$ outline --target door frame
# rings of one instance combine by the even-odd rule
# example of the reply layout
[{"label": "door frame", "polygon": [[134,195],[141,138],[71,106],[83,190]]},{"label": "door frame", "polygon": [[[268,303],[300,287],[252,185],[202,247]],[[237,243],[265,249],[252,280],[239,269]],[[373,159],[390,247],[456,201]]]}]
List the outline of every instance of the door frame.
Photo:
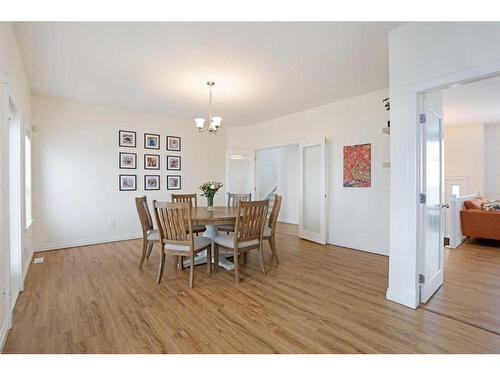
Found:
[{"label": "door frame", "polygon": [[415,182],[414,218],[416,226],[416,254],[415,263],[416,267],[414,277],[415,293],[415,297],[414,301],[408,300],[404,302],[395,296],[388,290],[387,295],[389,299],[394,300],[415,308],[419,306],[421,298],[419,276],[423,270],[423,249],[420,245],[423,239],[422,236],[421,223],[419,222],[420,214],[420,205],[419,201],[420,187],[420,179],[417,177],[420,170],[420,155],[419,151],[421,147],[420,130],[420,102],[419,97],[424,94],[433,92],[456,86],[496,77],[500,75],[500,59],[492,62],[459,71],[428,80],[413,84],[407,86],[405,91],[408,97],[409,112],[413,119],[414,125],[410,130],[413,134],[410,135],[416,138],[416,169],[417,175],[414,180]]}]

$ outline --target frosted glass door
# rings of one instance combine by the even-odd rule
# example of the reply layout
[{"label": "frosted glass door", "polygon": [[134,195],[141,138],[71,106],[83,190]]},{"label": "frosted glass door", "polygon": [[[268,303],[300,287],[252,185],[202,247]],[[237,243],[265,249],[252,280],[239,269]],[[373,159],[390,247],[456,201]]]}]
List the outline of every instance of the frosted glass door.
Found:
[{"label": "frosted glass door", "polygon": [[225,189],[226,192],[237,193],[252,193],[252,198],[254,198],[255,188],[255,155],[253,151],[245,150],[227,150],[226,155],[225,170],[226,168]]},{"label": "frosted glass door", "polygon": [[[443,240],[444,236],[443,191],[444,180],[443,175],[443,143],[442,124],[439,110],[440,98],[427,94],[425,100],[425,120],[422,125],[421,150],[421,169],[422,191],[423,195],[421,199],[421,225],[423,229],[421,239],[423,247],[423,277],[421,291],[421,302],[425,303],[443,283],[443,255],[444,247]],[[436,111],[433,106],[438,106]]]},{"label": "frosted glass door", "polygon": [[299,195],[300,199],[299,212],[299,237],[323,244],[326,243],[326,215],[325,202],[326,198],[325,191],[325,141],[323,139],[313,143],[301,144],[300,149],[299,172]]}]

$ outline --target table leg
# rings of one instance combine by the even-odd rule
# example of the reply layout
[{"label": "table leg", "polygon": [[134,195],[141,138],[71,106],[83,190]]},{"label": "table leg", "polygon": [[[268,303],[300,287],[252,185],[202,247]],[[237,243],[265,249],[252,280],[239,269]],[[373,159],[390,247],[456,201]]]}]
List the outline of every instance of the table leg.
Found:
[{"label": "table leg", "polygon": [[[234,264],[230,261],[226,259],[233,255],[230,253],[220,253],[219,256],[219,265],[227,270],[234,270]],[[202,236],[207,237],[212,240],[212,255],[214,255],[214,248],[213,241],[218,235],[217,227],[214,225],[206,225],[206,230]],[[207,256],[206,251],[204,251],[195,256],[194,261],[194,265],[205,264],[207,261]],[[189,267],[192,261],[189,260],[184,260],[184,267]],[[214,261],[212,257],[212,262]]]}]

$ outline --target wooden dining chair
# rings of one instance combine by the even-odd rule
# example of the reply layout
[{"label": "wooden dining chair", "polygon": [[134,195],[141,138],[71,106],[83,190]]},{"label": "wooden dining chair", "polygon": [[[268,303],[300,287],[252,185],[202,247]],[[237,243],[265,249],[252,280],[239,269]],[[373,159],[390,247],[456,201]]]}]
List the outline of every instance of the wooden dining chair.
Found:
[{"label": "wooden dining chair", "polygon": [[[157,282],[160,284],[164,270],[166,255],[171,255],[189,258],[191,260],[189,282],[189,287],[192,288],[194,275],[194,259],[195,255],[202,251],[207,250],[207,259],[211,260],[211,240],[210,238],[200,236],[196,238],[193,234],[191,212],[191,208],[190,204],[186,202],[178,203],[173,203],[153,201],[156,218],[159,227],[160,239],[162,248],[161,255],[161,259]],[[207,262],[207,272],[211,273],[211,261]],[[188,230],[186,233],[186,223]]]},{"label": "wooden dining chair", "polygon": [[262,272],[266,275],[266,270],[263,258],[263,233],[269,205],[269,200],[263,201],[252,201],[248,202],[240,201],[237,206],[235,230],[234,234],[217,236],[214,240],[215,263],[215,269],[218,268],[220,252],[232,252],[234,265],[236,284],[240,282],[239,271],[239,255],[244,254],[250,250],[257,249]]},{"label": "wooden dining chair", "polygon": [[[179,203],[184,202],[189,203],[192,207],[197,208],[197,197],[196,193],[192,193],[194,194],[172,194],[171,197],[173,203]],[[193,233],[194,233],[198,236],[199,233],[203,233],[205,230],[205,226],[203,225],[194,224],[193,227]]]},{"label": "wooden dining chair", "polygon": [[277,263],[279,263],[279,259],[277,251],[275,236],[276,238],[276,227],[282,200],[282,196],[276,194],[274,198],[274,204],[267,224],[265,227],[263,235],[263,239],[268,241],[272,252],[273,258],[275,258]]},{"label": "wooden dining chair", "polygon": [[[228,193],[227,192],[228,197],[227,206],[228,207],[236,208],[239,202],[243,202],[251,201],[251,198],[252,194],[250,193],[246,194]],[[226,232],[226,234],[229,234],[230,232],[234,232],[235,228],[234,224],[224,224],[219,226],[218,225],[217,230]]]},{"label": "wooden dining chair", "polygon": [[136,206],[140,221],[143,235],[143,249],[139,265],[139,269],[141,269],[145,259],[149,259],[152,250],[155,243],[160,243],[160,238],[159,231],[153,228],[153,223],[152,219],[147,202],[146,195],[141,197],[136,197],[135,200]]}]

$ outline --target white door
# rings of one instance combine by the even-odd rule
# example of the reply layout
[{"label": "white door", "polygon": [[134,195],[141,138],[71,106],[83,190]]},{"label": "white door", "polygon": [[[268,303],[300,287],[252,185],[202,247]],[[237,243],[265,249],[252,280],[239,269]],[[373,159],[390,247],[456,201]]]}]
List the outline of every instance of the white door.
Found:
[{"label": "white door", "polygon": [[420,160],[420,182],[421,186],[420,207],[420,246],[422,257],[421,273],[423,277],[420,278],[421,287],[420,292],[422,304],[426,302],[437,290],[443,284],[444,222],[443,202],[444,174],[444,152],[442,122],[442,103],[441,92],[422,95],[421,100],[421,115]]},{"label": "white door", "polygon": [[325,139],[323,138],[313,142],[301,143],[299,146],[299,237],[322,244],[326,244],[326,162]]},{"label": "white door", "polygon": [[225,192],[238,193],[252,193],[252,200],[256,199],[255,194],[255,152],[251,150],[226,150],[225,157]]}]

